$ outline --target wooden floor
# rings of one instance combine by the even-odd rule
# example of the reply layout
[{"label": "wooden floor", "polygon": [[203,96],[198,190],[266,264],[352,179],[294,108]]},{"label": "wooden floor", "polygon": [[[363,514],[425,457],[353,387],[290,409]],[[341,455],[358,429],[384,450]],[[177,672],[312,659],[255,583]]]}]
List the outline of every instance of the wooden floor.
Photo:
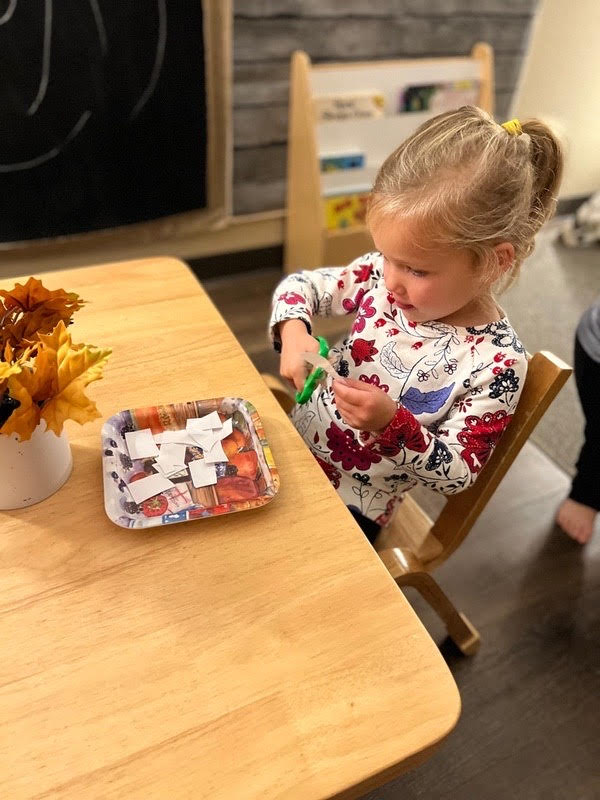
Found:
[{"label": "wooden floor", "polygon": [[[442,626],[418,596],[407,590],[407,596],[440,648],[459,686],[464,708],[458,726],[439,752],[421,768],[365,796],[365,800],[597,800],[600,795],[600,535],[586,548],[579,547],[553,526],[554,511],[568,490],[569,480],[541,451],[529,443],[523,450],[465,543],[435,574],[442,586],[480,631],[483,645],[475,658],[463,658],[445,638]],[[206,281],[204,286],[260,371],[276,372],[278,360],[267,344],[266,329],[271,294],[281,274],[274,269]],[[347,329],[347,320],[333,320],[322,330],[331,340]],[[438,498],[432,498],[431,512],[439,505]]]}]

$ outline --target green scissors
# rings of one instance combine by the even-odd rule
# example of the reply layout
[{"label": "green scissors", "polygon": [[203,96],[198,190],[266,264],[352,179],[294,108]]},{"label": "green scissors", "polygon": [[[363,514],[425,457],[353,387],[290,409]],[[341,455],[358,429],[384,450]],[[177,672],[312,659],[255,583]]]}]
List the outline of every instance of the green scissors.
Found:
[{"label": "green scissors", "polygon": [[[318,366],[314,371],[310,373],[306,379],[302,390],[296,393],[295,398],[296,403],[300,404],[304,404],[309,400],[317,386],[325,376],[325,370]],[[326,340],[318,335],[317,339],[319,343],[319,357],[327,358],[329,351],[329,346]]]}]

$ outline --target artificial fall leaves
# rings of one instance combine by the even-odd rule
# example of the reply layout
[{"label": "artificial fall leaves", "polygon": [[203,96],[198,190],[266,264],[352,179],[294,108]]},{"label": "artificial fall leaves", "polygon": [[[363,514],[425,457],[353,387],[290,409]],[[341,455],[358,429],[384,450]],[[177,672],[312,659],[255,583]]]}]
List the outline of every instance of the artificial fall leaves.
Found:
[{"label": "artificial fall leaves", "polygon": [[30,278],[24,285],[16,284],[12,291],[0,291],[0,435],[16,433],[22,441],[28,440],[41,420],[45,421],[48,429],[60,436],[65,419],[72,419],[82,424],[100,416],[95,404],[82,391],[90,383],[101,378],[103,369],[111,350],[73,343],[66,326],[70,324],[72,315],[85,303],[76,293],[68,293],[63,290],[48,291],[38,279]]}]

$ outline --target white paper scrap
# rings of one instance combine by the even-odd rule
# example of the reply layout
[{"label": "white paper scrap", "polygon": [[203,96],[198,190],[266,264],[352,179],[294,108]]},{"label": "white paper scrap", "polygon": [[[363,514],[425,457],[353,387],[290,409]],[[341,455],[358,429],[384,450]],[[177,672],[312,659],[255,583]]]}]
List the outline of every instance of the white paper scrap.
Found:
[{"label": "white paper scrap", "polygon": [[205,459],[198,459],[189,463],[189,469],[194,487],[198,488],[204,486],[216,484],[217,480],[216,473],[216,467],[212,464],[206,463]]},{"label": "white paper scrap", "polygon": [[220,440],[218,440],[209,451],[204,451],[204,460],[209,463],[215,463],[224,462],[228,461],[228,457],[224,451]]},{"label": "white paper scrap", "polygon": [[164,476],[159,474],[155,474],[128,484],[128,488],[135,502],[140,503],[149,498],[156,495],[165,490],[172,488],[175,484]]},{"label": "white paper scrap", "polygon": [[130,457],[134,460],[136,459],[156,456],[159,452],[150,429],[146,428],[141,430],[126,432],[125,435],[126,442]]},{"label": "white paper scrap", "polygon": [[154,439],[156,443],[161,445],[169,443],[180,443],[193,446],[197,444],[186,430],[168,430],[154,435]]},{"label": "white paper scrap", "polygon": [[229,418],[223,423],[222,430],[218,432],[218,438],[222,440],[228,436],[232,433],[232,420],[233,419]]},{"label": "white paper scrap", "polygon": [[188,471],[187,465],[162,465],[157,461],[155,461],[154,467],[157,473],[161,474],[170,479],[187,476],[189,474]]},{"label": "white paper scrap", "polygon": [[323,357],[316,353],[305,352],[300,354],[304,361],[316,368],[321,368],[334,379],[339,377],[332,364]]},{"label": "white paper scrap", "polygon": [[209,451],[219,439],[218,432],[215,436],[215,432],[210,430],[191,434],[195,444],[203,449],[203,451]]},{"label": "white paper scrap", "polygon": [[179,443],[165,443],[161,445],[160,454],[157,461],[166,462],[168,461],[180,464],[184,464],[187,447],[185,444]]},{"label": "white paper scrap", "polygon": [[186,427],[187,431],[195,433],[196,432],[214,429],[221,429],[222,423],[217,412],[214,411],[200,418],[188,418],[186,422]]}]

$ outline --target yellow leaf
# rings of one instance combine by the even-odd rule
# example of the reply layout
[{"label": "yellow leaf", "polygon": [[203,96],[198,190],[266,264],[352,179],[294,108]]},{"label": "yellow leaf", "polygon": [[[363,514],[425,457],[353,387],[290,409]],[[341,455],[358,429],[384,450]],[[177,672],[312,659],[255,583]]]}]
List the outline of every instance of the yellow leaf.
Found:
[{"label": "yellow leaf", "polygon": [[58,380],[56,393],[45,402],[42,408],[41,417],[46,421],[48,429],[60,436],[65,419],[72,419],[82,424],[100,416],[95,404],[85,394],[83,390],[88,384],[102,377],[102,370],[112,350],[108,349],[98,349],[87,345],[74,347],[62,320],[56,326],[51,334],[40,334],[39,338],[43,346],[37,358],[46,350],[44,356],[48,364],[56,363]]},{"label": "yellow leaf", "polygon": [[40,408],[33,400],[24,382],[30,379],[29,370],[25,369],[19,374],[8,377],[7,386],[9,395],[20,403],[19,407],[14,410],[0,429],[0,434],[9,435],[16,432],[22,442],[29,439],[40,421]]},{"label": "yellow leaf", "polygon": [[12,364],[4,361],[0,361],[0,401],[1,401],[8,387],[7,380],[11,375],[19,374],[22,369],[22,365],[19,363]]},{"label": "yellow leaf", "polygon": [[7,379],[11,375],[18,374],[22,368],[20,364],[10,364],[0,360],[0,381]]}]

